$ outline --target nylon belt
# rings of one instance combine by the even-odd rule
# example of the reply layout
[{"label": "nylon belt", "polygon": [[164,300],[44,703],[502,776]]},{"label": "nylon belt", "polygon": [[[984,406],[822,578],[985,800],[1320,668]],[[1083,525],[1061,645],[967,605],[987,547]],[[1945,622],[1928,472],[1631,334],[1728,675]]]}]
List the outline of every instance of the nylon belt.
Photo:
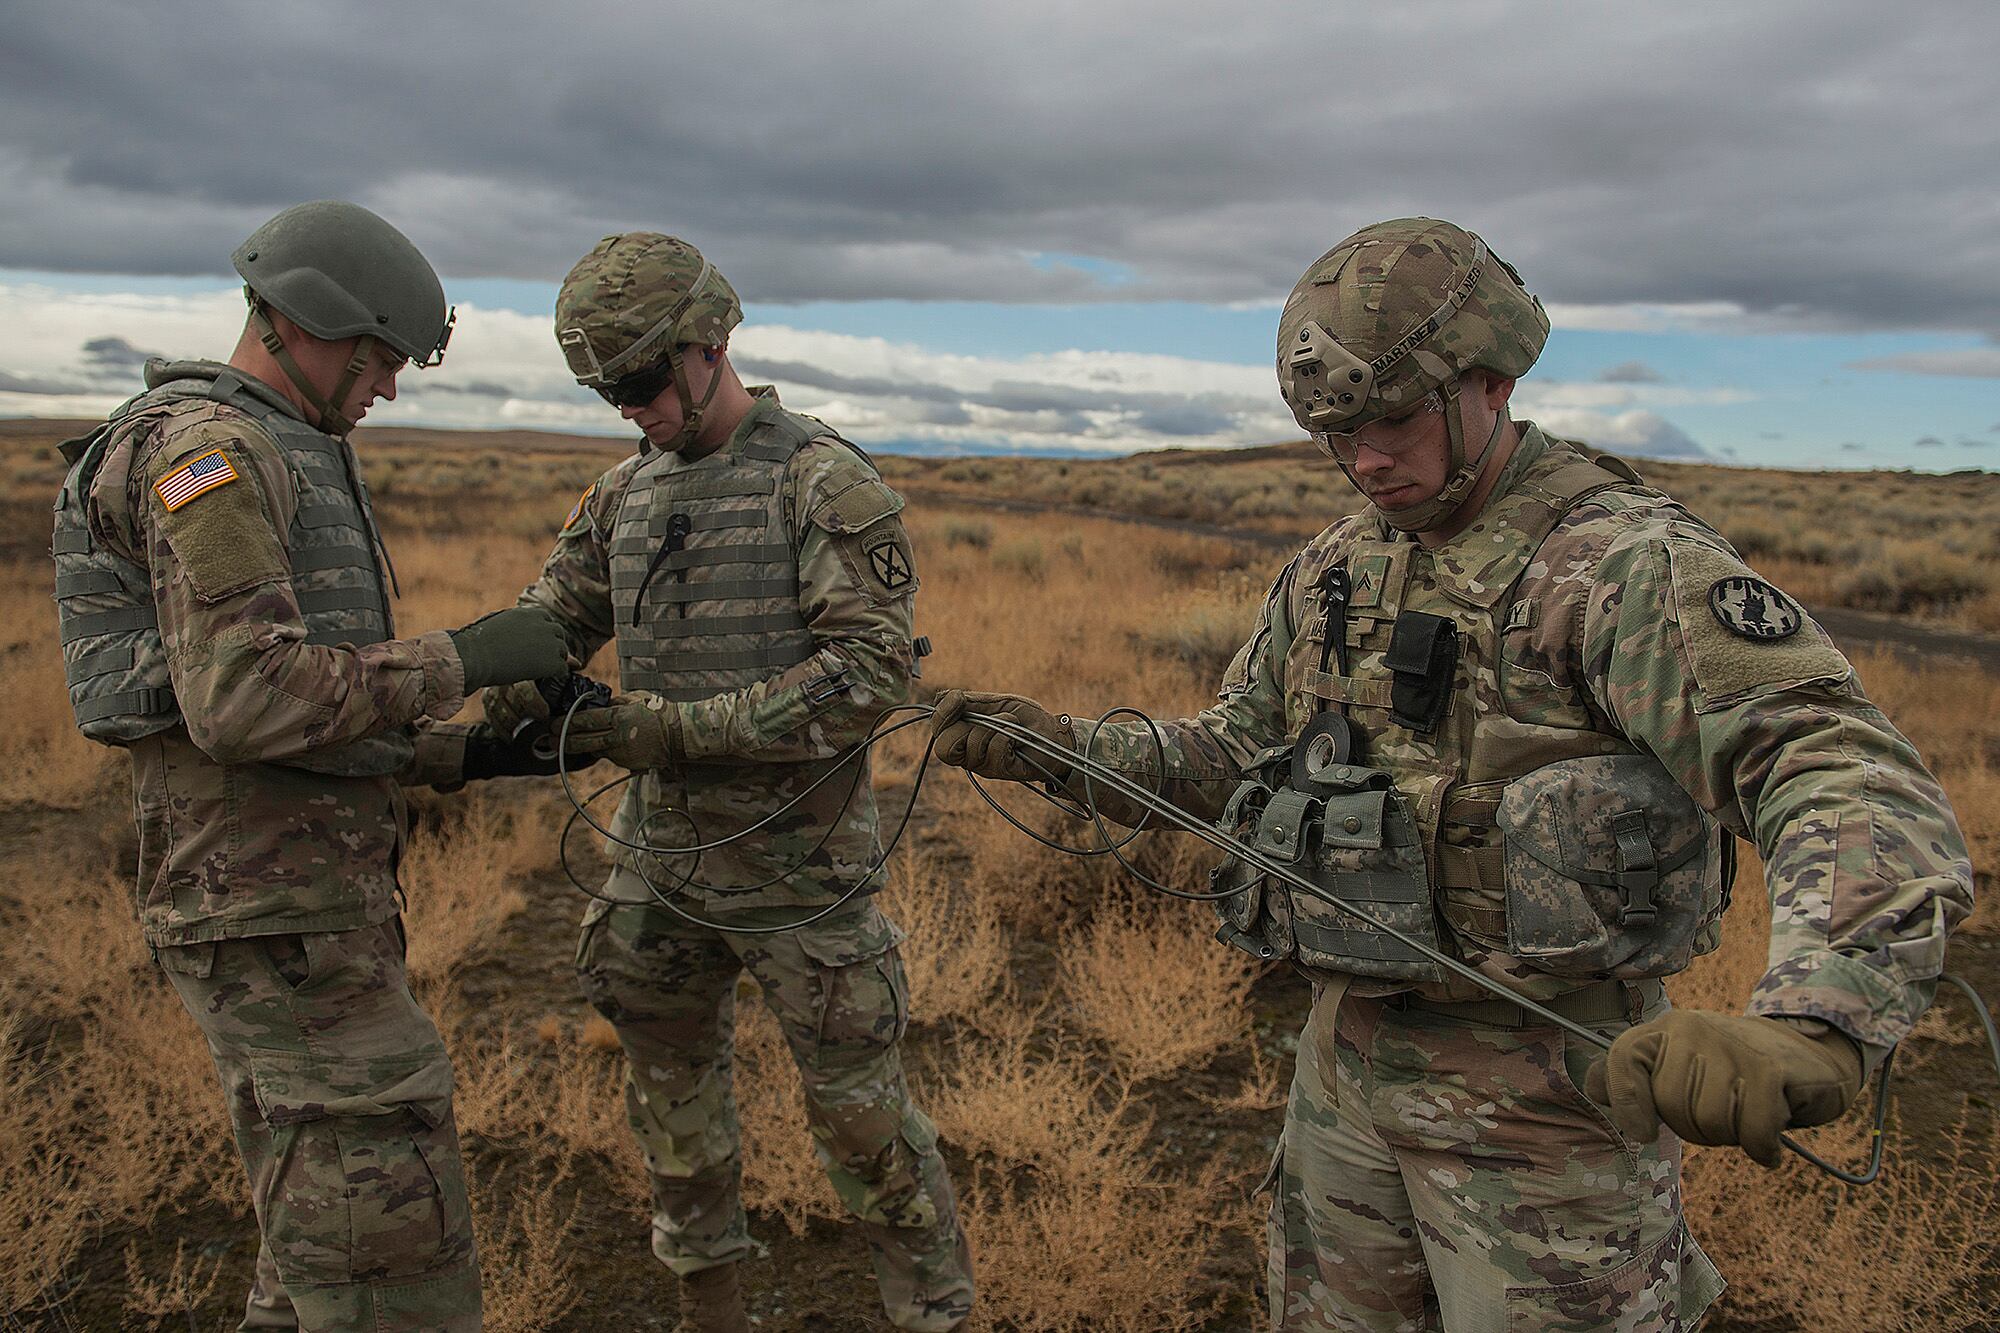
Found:
[{"label": "nylon belt", "polygon": [[[809,660],[815,651],[809,636],[769,648],[688,653],[675,651],[670,654],[669,665],[673,674],[691,671],[718,671],[765,667],[787,667]],[[646,652],[644,639],[627,645],[626,656],[634,658],[663,655]]]},{"label": "nylon belt", "polygon": [[648,627],[648,639],[657,642],[692,637],[807,629],[807,622],[795,608],[767,614],[662,621]]},{"label": "nylon belt", "polygon": [[73,679],[87,679],[98,675],[131,669],[136,659],[136,649],[130,644],[106,648],[83,655],[67,666],[68,675]]},{"label": "nylon belt", "polygon": [[56,598],[61,598],[103,592],[114,592],[122,589],[123,584],[116,574],[108,570],[92,569],[57,575],[54,586]]}]

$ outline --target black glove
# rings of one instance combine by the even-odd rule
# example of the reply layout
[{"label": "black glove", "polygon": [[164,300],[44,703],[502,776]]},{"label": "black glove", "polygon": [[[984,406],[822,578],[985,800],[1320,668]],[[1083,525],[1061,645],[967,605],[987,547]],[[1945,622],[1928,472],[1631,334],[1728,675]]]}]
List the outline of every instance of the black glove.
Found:
[{"label": "black glove", "polygon": [[[476,781],[499,777],[526,776],[554,776],[561,771],[557,758],[552,755],[546,758],[536,755],[533,736],[524,735],[516,739],[502,738],[488,723],[476,723],[467,736],[462,781]],[[597,763],[596,757],[579,758],[572,756],[568,766],[573,773]]]}]

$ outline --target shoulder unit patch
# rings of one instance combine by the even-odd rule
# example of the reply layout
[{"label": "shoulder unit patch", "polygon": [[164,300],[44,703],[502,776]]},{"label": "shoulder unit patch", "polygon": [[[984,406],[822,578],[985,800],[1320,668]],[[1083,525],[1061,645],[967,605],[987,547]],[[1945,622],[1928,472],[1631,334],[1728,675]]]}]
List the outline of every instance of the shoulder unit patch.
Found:
[{"label": "shoulder unit patch", "polygon": [[1708,603],[1716,620],[1734,634],[1756,641],[1782,640],[1796,634],[1804,623],[1802,613],[1786,594],[1761,578],[1741,575],[1717,579],[1708,590]]},{"label": "shoulder unit patch", "polygon": [[563,523],[562,531],[567,532],[575,526],[580,518],[585,516],[586,510],[598,487],[598,483],[594,481],[581,493]]},{"label": "shoulder unit patch", "polygon": [[219,487],[239,480],[239,474],[221,448],[212,448],[167,473],[156,482],[153,489],[168,513],[172,513],[195,498]]},{"label": "shoulder unit patch", "polygon": [[908,554],[895,532],[886,534],[867,548],[867,555],[874,573],[885,589],[897,593],[914,582],[914,574]]}]

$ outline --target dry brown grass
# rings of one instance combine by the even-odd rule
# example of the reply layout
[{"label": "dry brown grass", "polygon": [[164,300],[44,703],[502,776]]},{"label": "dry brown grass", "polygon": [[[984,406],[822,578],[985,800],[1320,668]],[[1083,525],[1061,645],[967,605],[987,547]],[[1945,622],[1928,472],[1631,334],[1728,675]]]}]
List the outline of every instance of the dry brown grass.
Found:
[{"label": "dry brown grass", "polygon": [[217,1291],[225,1266],[220,1255],[205,1262],[198,1256],[189,1258],[184,1240],[177,1240],[171,1266],[157,1278],[147,1271],[140,1258],[136,1244],[128,1245],[124,1256],[126,1283],[123,1303],[128,1314],[147,1320],[154,1328],[164,1324],[188,1326],[197,1311]]},{"label": "dry brown grass", "polygon": [[[1252,1266],[1244,1183],[1261,1169],[1290,1070],[1253,1031],[1250,971],[1214,943],[1205,913],[1137,894],[1105,860],[1081,862],[1023,839],[948,772],[931,781],[883,905],[903,926],[917,1022],[907,1048],[911,1074],[951,1153],[980,1267],[983,1326],[1026,1330],[1236,1328],[1252,1321],[1244,1294],[1215,1275]],[[115,1258],[136,1241],[130,1319],[173,1320],[213,1270],[144,1239],[195,1208],[244,1204],[206,1051],[138,943],[125,887],[103,873],[14,849],[0,905],[0,955],[0,1303],[28,1312],[104,1245]],[[599,1327],[611,1320],[579,1236],[607,1206],[635,1218],[646,1186],[623,1110],[616,1034],[576,1005],[470,1003],[463,991],[480,960],[523,948],[522,922],[576,905],[548,903],[555,793],[520,782],[419,803],[424,822],[406,857],[412,976],[453,1049],[492,1328]],[[1201,708],[1282,556],[1272,550],[1128,525],[957,508],[932,500],[911,511],[924,585],[918,627],[936,642],[924,685],[1016,690],[1086,716],[1128,701],[1167,717]],[[2000,1298],[1979,1283],[1993,1271],[1993,1139],[1977,1124],[1953,1138],[1895,1139],[1888,1184],[1842,1192],[1795,1166],[1774,1177],[1723,1151],[1692,1154],[1687,1195],[1696,1230],[1733,1282],[1728,1315],[1807,1327],[1959,1327],[2000,1316]],[[551,448],[505,457],[391,437],[362,443],[404,581],[403,631],[451,625],[508,600],[530,578],[576,492],[616,454]],[[1338,474],[1277,459],[1168,458],[1097,464],[890,461],[890,471],[925,492],[1002,492],[1120,509],[1137,496],[1155,512],[1288,534],[1314,530],[1349,504]],[[119,761],[74,737],[63,704],[42,556],[16,544],[15,603],[0,609],[0,656],[22,720],[0,743],[1,801],[67,831],[125,819]],[[1985,558],[1971,519],[1990,503],[1981,481],[1956,511],[1938,505],[1935,478],[1845,478],[1852,518],[1837,547],[1815,544],[1799,478],[1661,469],[1698,509],[1741,534],[1761,569],[1798,571],[1801,595],[1885,546],[1922,506],[1968,517],[1939,540],[1937,565]],[[1861,659],[1869,691],[1921,746],[1950,792],[1985,877],[2000,863],[2000,680],[1973,667]],[[752,991],[741,995],[737,1076],[750,1206],[803,1238],[840,1212],[811,1152],[790,1055]],[[1762,969],[1766,916],[1754,862],[1741,879],[1725,945],[1672,985],[1678,1002],[1734,1009]],[[1962,1015],[1929,1019],[1926,1082],[1950,1087],[1953,1063],[1984,1059]],[[1134,849],[1150,874],[1198,888],[1205,852],[1152,834]],[[918,728],[880,755],[885,811],[899,811],[922,745]],[[1014,789],[995,793],[1046,835],[1087,846],[1095,836]],[[1982,600],[1956,593],[1918,609],[1977,623]],[[226,1282],[200,1301],[207,1323],[237,1298]],[[1850,1124],[1821,1134],[1842,1156],[1861,1154]],[[1296,990],[1260,985],[1255,1003],[1295,1006]],[[30,443],[19,473],[53,484]],[[569,959],[552,951],[520,963],[561,973]],[[1189,1116],[1216,1134],[1212,1150],[1185,1136]]]},{"label": "dry brown grass", "polygon": [[1143,901],[1101,908],[1084,937],[1062,958],[1064,984],[1078,1028],[1107,1047],[1114,1068],[1129,1082],[1155,1078],[1204,1063],[1226,1046],[1240,1042],[1248,1030],[1247,999],[1257,968],[1247,955],[1212,941],[1212,914],[1192,904]]},{"label": "dry brown grass", "polygon": [[8,725],[0,730],[0,803],[72,808],[101,800],[104,808],[121,814],[128,797],[121,789],[127,762],[114,750],[89,742],[76,730],[69,708],[52,598],[53,569],[46,557],[34,562],[16,561],[0,566],[0,662],[0,672],[16,705],[9,709]]}]

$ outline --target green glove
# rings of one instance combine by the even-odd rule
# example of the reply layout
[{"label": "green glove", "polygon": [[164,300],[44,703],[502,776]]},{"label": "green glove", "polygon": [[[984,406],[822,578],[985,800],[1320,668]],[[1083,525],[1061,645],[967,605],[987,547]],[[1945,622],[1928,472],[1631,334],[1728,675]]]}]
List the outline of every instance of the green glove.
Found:
[{"label": "green glove", "polygon": [[1067,779],[1072,768],[1062,760],[1032,752],[1025,745],[966,716],[973,712],[997,717],[1021,729],[1041,735],[1067,750],[1071,743],[1055,717],[1037,703],[1022,696],[949,690],[939,695],[931,722],[936,758],[980,776],[1024,782],[1040,782],[1052,776],[1059,782]]},{"label": "green glove", "polygon": [[502,739],[513,739],[524,724],[545,721],[550,717],[549,707],[536,682],[529,680],[488,687],[481,696],[486,720]]},{"label": "green glove", "polygon": [[467,692],[487,686],[563,675],[573,668],[568,637],[556,617],[543,607],[515,607],[492,612],[449,634],[464,666]]},{"label": "green glove", "polygon": [[1651,1143],[1663,1124],[1685,1141],[1705,1145],[1740,1145],[1752,1159],[1769,1168],[1779,1164],[1781,1131],[1822,1124],[1842,1116],[1858,1095],[1864,1072],[1860,1048],[1838,1030],[1810,1031],[1785,1019],[1676,1009],[1621,1033],[1608,1053],[1587,1071],[1585,1091],[1591,1099],[1609,1107],[1612,1121],[1629,1139]]},{"label": "green glove", "polygon": [[650,693],[616,695],[608,707],[579,709],[571,721],[564,753],[573,756],[605,758],[635,772],[673,769],[686,755],[682,737],[682,712],[677,705]]}]

